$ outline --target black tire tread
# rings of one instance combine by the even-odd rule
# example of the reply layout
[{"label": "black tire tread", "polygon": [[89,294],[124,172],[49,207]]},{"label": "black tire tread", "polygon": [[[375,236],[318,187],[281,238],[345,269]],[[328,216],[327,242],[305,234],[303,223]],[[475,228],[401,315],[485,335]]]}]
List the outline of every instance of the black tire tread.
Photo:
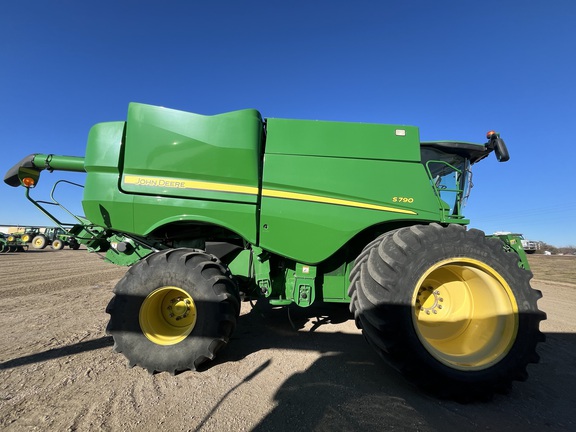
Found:
[{"label": "black tire tread", "polygon": [[[181,248],[165,250],[150,255],[131,267],[115,288],[113,297],[105,311],[111,315],[106,331],[114,338],[114,350],[127,356],[129,367],[140,366],[152,373],[166,371],[172,374],[186,370],[196,370],[202,363],[214,359],[217,352],[226,346],[235,328],[240,311],[239,294],[228,270],[216,257],[199,250]],[[141,332],[137,338],[132,337],[131,332],[135,332],[136,323],[132,322],[131,327],[127,329],[124,314],[120,312],[117,303],[122,296],[131,295],[134,286],[142,286],[150,275],[157,271],[166,273],[162,278],[170,278],[175,269],[180,269],[184,273],[192,275],[213,306],[216,315],[209,318],[217,321],[217,330],[211,330],[208,335],[196,339],[192,355],[188,358],[182,358],[182,354],[175,346],[163,347],[150,343]],[[159,350],[157,355],[149,355],[151,350]],[[168,351],[170,355],[160,355],[161,350]],[[135,338],[139,347],[133,346]],[[194,335],[195,329],[186,341]],[[144,297],[148,293],[139,293]],[[130,318],[137,321],[137,317]],[[127,309],[122,307],[122,312]]]},{"label": "black tire tread", "polygon": [[[546,338],[539,329],[539,322],[547,317],[537,306],[537,301],[541,296],[541,292],[530,287],[531,272],[519,268],[517,254],[505,252],[501,241],[494,238],[487,238],[482,231],[474,229],[468,230],[458,225],[442,226],[438,224],[412,226],[388,232],[371,242],[360,254],[351,271],[349,293],[351,300],[350,309],[358,326],[368,341],[386,361],[422,387],[440,396],[464,400],[489,398],[493,393],[506,391],[514,380],[524,381],[528,375],[526,370],[527,364],[540,361],[535,346]],[[422,354],[415,345],[417,338],[409,336],[415,329],[409,329],[410,325],[406,311],[410,304],[406,297],[406,288],[402,283],[413,259],[423,253],[433,253],[443,257],[454,242],[461,243],[465,255],[470,254],[478,259],[484,254],[496,257],[503,271],[512,273],[514,277],[513,283],[522,290],[525,301],[519,302],[520,312],[520,330],[514,345],[513,352],[487,371],[466,374],[459,371],[445,371],[445,375],[439,374],[437,366],[422,360]]]}]

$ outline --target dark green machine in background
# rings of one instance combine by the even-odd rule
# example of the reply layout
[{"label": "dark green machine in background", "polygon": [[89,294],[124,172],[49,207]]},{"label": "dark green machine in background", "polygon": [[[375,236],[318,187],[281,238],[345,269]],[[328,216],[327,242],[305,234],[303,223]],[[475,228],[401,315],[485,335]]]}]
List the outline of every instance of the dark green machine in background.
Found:
[{"label": "dark green machine in background", "polygon": [[42,169],[87,172],[83,198],[84,217],[75,216],[78,223],[68,232],[92,251],[105,253],[109,262],[132,266],[117,286],[108,310],[111,316],[108,328],[118,351],[125,354],[131,365],[139,364],[151,371],[176,371],[193,369],[216,354],[228,341],[238,319],[241,298],[266,298],[275,305],[309,306],[315,302],[348,302],[357,324],[369,342],[386,359],[423,387],[454,395],[485,395],[509,386],[512,380],[525,378],[527,364],[538,360],[534,347],[543,337],[538,324],[546,315],[536,307],[540,293],[530,287],[531,273],[519,265],[521,252],[477,230],[467,230],[463,210],[470,188],[471,167],[493,151],[502,163],[510,158],[500,135],[490,131],[487,144],[452,142],[420,142],[417,128],[408,126],[262,118],[255,109],[208,116],[134,103],[129,108],[127,121],[96,124],[90,132],[85,158],[40,154],[28,155],[5,175],[6,184],[25,187],[27,197],[58,224],[62,224],[28,193],[37,183]]}]

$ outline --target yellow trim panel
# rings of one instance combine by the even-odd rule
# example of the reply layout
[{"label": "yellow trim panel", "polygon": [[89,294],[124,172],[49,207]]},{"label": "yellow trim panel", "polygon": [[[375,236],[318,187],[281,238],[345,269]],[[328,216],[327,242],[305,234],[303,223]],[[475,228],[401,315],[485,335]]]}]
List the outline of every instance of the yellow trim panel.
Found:
[{"label": "yellow trim panel", "polygon": [[229,192],[256,195],[258,194],[258,188],[256,187],[242,186],[229,184],[206,182],[190,180],[147,176],[125,175],[123,181],[126,184],[149,187],[161,187],[175,189],[192,189],[223,192]]},{"label": "yellow trim panel", "polygon": [[[174,189],[195,189],[200,190],[258,195],[258,187],[253,187],[245,186],[180,179],[155,177],[151,176],[124,175],[123,184],[148,187],[160,187]],[[266,197],[296,200],[360,208],[404,214],[417,215],[415,211],[354,201],[326,197],[299,193],[281,191],[269,189],[262,189],[262,196]]]},{"label": "yellow trim panel", "polygon": [[338,205],[361,208],[397,213],[414,215],[418,214],[415,211],[395,208],[386,206],[375,205],[366,203],[319,196],[298,193],[278,191],[277,190],[263,189],[262,191],[262,195],[268,197],[281,198],[321,203]]}]

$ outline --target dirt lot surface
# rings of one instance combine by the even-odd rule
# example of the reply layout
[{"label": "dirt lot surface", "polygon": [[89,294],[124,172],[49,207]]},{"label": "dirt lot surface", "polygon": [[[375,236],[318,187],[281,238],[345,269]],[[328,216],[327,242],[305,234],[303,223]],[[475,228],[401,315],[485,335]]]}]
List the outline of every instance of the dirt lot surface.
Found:
[{"label": "dirt lot surface", "polygon": [[[174,376],[164,373],[151,375],[141,368],[127,369],[125,358],[112,350],[112,339],[104,333],[108,317],[104,310],[112,295],[112,288],[127,270],[103,262],[98,256],[82,250],[47,251],[0,254],[0,429],[7,431],[97,431],[164,430],[175,431],[403,431],[561,431],[576,430],[576,284],[568,282],[576,279],[576,257],[530,257],[535,269],[533,285],[545,294],[539,305],[549,316],[542,326],[548,341],[540,346],[541,364],[529,366],[530,379],[523,383],[516,383],[509,395],[498,395],[490,402],[463,404],[431,398],[410,385],[380,360],[363,339],[344,307],[291,309],[292,327],[286,310],[244,304],[238,326],[230,344],[216,360],[198,372],[187,372]],[[555,283],[553,274],[561,274],[564,280]]]}]

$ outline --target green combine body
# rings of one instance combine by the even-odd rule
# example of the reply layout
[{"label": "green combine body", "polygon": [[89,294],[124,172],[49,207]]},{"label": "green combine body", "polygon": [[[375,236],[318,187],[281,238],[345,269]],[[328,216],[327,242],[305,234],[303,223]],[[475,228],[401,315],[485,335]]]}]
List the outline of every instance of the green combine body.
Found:
[{"label": "green combine body", "polygon": [[134,103],[129,108],[127,121],[96,124],[90,132],[84,158],[39,154],[29,155],[7,173],[4,181],[11,186],[25,186],[27,198],[59,225],[63,225],[28,193],[37,184],[42,169],[87,172],[82,202],[85,214],[68,232],[91,251],[104,253],[111,263],[132,267],[119,283],[108,309],[111,318],[108,330],[114,337],[116,346],[131,362],[153,371],[176,371],[195,368],[226,344],[237,321],[240,298],[266,298],[273,304],[307,307],[316,302],[348,302],[359,327],[378,352],[402,370],[421,368],[415,379],[429,389],[439,384],[452,395],[489,393],[518,376],[535,357],[535,344],[543,338],[537,326],[545,316],[535,305],[540,294],[529,286],[530,272],[517,265],[524,251],[485,237],[479,230],[466,230],[463,209],[469,193],[471,167],[494,150],[500,162],[510,157],[500,135],[490,132],[486,144],[451,142],[420,142],[418,128],[410,126],[262,118],[257,110],[244,110],[208,116]]}]

